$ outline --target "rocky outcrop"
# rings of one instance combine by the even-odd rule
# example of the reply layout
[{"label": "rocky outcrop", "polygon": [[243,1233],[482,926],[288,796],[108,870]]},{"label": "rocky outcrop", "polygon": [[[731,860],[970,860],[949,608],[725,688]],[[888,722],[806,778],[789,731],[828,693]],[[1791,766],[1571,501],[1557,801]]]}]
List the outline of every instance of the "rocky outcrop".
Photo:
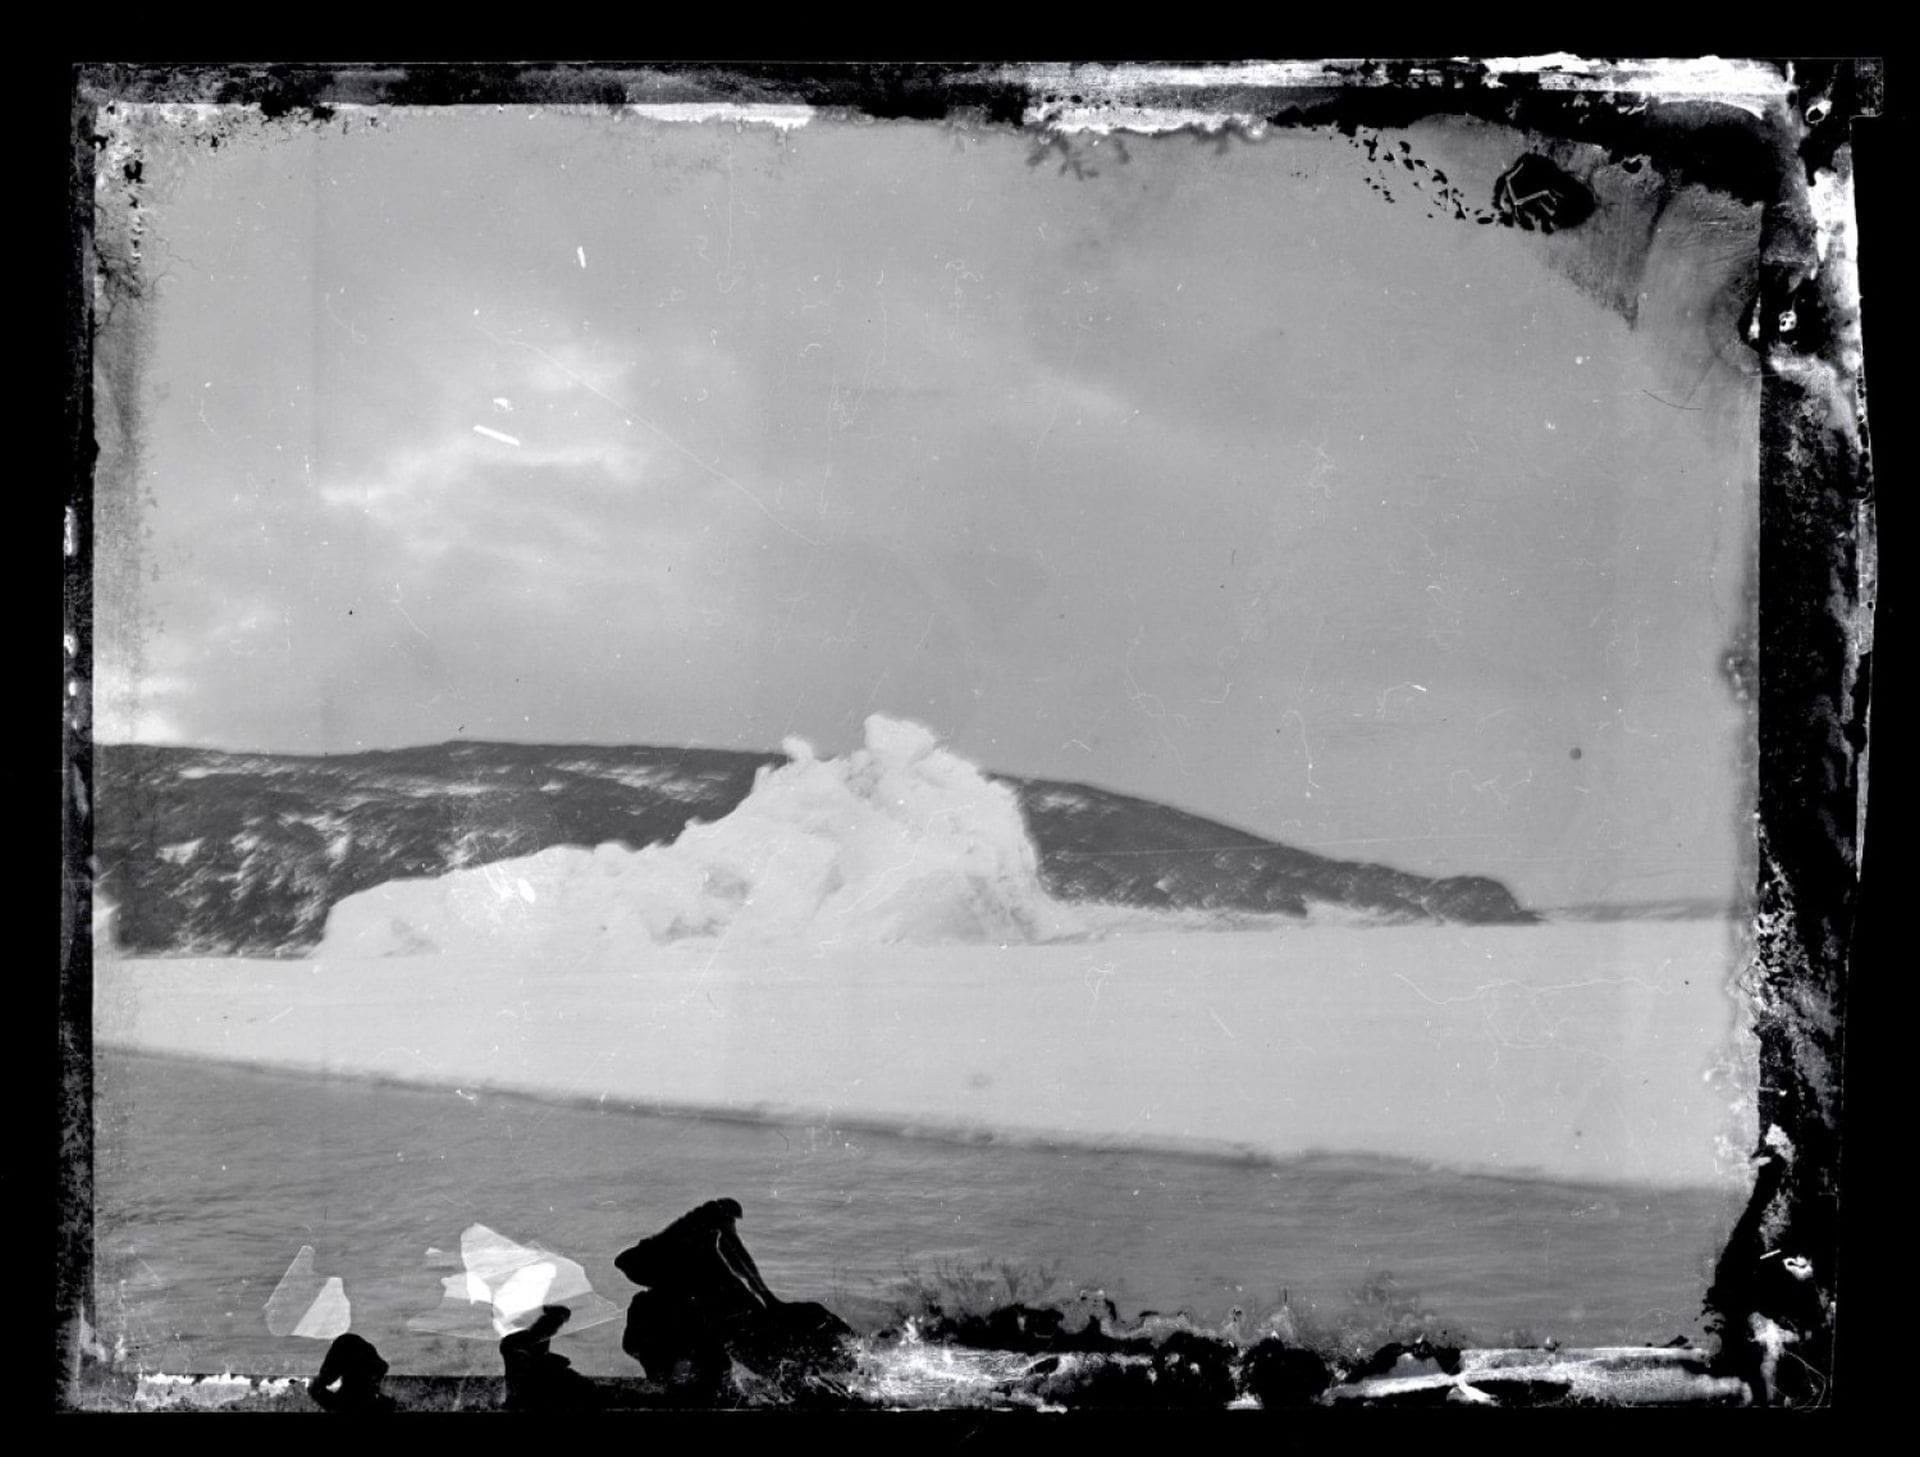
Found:
[{"label": "rocky outcrop", "polygon": [[817,1302],[785,1302],[768,1288],[734,1227],[744,1212],[737,1201],[725,1198],[709,1201],[618,1255],[615,1268],[643,1289],[631,1302],[622,1345],[652,1379],[663,1383],[693,1404],[712,1404],[728,1395],[735,1361],[792,1399],[845,1397],[845,1389],[834,1379],[852,1369],[843,1342],[855,1332]]}]

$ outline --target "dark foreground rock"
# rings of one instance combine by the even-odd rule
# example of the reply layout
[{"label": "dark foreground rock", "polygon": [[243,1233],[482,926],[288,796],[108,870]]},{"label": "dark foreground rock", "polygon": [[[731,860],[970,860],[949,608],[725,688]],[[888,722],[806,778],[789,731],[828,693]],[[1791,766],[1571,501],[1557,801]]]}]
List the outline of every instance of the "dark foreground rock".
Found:
[{"label": "dark foreground rock", "polygon": [[1258,1400],[1264,1409],[1297,1407],[1317,1404],[1334,1382],[1335,1373],[1325,1358],[1316,1352],[1271,1338],[1258,1343],[1248,1351],[1242,1361],[1241,1378],[1246,1393]]},{"label": "dark foreground rock", "polygon": [[769,1386],[773,1395],[797,1402],[831,1402],[848,1397],[842,1379],[854,1366],[844,1342],[855,1334],[845,1322],[817,1302],[786,1302],[770,1291],[734,1227],[744,1212],[736,1200],[720,1199],[707,1202],[616,1257],[616,1269],[643,1289],[631,1302],[622,1345],[648,1375],[695,1405],[722,1402],[736,1387],[732,1371],[736,1362]]},{"label": "dark foreground rock", "polygon": [[362,1337],[350,1332],[339,1336],[330,1345],[319,1371],[308,1384],[307,1391],[312,1400],[324,1410],[344,1414],[370,1414],[392,1411],[396,1404],[381,1388],[390,1367],[373,1345]]},{"label": "dark foreground rock", "polygon": [[934,1343],[1038,1355],[1077,1352],[1106,1352],[1120,1349],[1122,1343],[1109,1335],[1092,1319],[1081,1330],[1069,1329],[1065,1312],[1055,1308],[1011,1303],[984,1313],[949,1314],[938,1308],[915,1320],[920,1338]]},{"label": "dark foreground rock", "polygon": [[506,1378],[503,1404],[507,1409],[548,1411],[596,1409],[604,1404],[596,1384],[573,1369],[569,1359],[550,1350],[550,1342],[572,1315],[568,1306],[546,1306],[530,1327],[509,1334],[499,1344]]},{"label": "dark foreground rock", "polygon": [[1463,1353],[1459,1347],[1435,1344],[1423,1338],[1410,1344],[1397,1341],[1391,1342],[1380,1348],[1350,1373],[1349,1380],[1360,1380],[1377,1376],[1458,1375]]}]

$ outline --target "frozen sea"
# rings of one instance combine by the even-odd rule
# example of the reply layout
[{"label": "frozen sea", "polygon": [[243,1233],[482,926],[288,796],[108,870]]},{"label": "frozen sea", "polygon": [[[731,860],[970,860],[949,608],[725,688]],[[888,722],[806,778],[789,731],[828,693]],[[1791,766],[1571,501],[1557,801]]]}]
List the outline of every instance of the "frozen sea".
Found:
[{"label": "frozen sea", "polygon": [[823,1300],[860,1326],[893,1319],[909,1282],[944,1273],[1013,1274],[1023,1298],[1101,1289],[1126,1313],[1184,1310],[1211,1324],[1239,1306],[1249,1328],[1286,1298],[1297,1315],[1334,1327],[1364,1325],[1388,1304],[1419,1307],[1470,1338],[1634,1344],[1696,1333],[1710,1265],[1744,1198],[1752,1080],[1734,990],[1736,928],[1707,920],[1466,927],[1292,926],[1261,931],[1169,932],[1038,946],[735,948],[712,944],[490,960],[442,956],[307,961],[101,960],[96,969],[96,1235],[99,1333],[147,1370],[310,1372],[322,1343],[268,1332],[265,1301],[303,1245],[318,1275],[340,1277],[356,1329],[405,1373],[497,1373],[493,1328],[436,1320],[464,1231],[476,1224],[578,1263],[603,1300],[558,1343],[586,1372],[631,1373],[612,1314],[632,1295],[612,1257],[701,1200],[728,1194],[746,1207],[741,1234],[780,1294]]}]

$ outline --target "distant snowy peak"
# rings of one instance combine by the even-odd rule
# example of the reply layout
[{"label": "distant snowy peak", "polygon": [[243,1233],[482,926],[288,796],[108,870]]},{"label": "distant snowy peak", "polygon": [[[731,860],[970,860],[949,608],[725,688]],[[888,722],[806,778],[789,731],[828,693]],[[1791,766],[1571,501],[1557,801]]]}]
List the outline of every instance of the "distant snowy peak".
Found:
[{"label": "distant snowy peak", "polygon": [[[384,900],[424,894],[433,905],[333,932],[420,942],[506,934],[485,904],[537,935],[559,905],[647,941],[693,934],[848,936],[859,940],[1042,939],[1083,933],[1087,905],[1234,923],[1247,917],[1334,915],[1369,920],[1534,921],[1502,884],[1479,876],[1436,880],[1376,865],[1331,860],[1147,800],[1084,785],[982,773],[920,725],[875,716],[860,748],[823,760],[807,742],[789,738],[779,754],[700,749],[465,742],[336,756],[273,755],[131,745],[96,747],[98,897],[113,902],[115,939],[132,954],[295,955],[313,950],[346,903],[382,886]],[[441,882],[434,892],[393,890],[394,883]]]}]

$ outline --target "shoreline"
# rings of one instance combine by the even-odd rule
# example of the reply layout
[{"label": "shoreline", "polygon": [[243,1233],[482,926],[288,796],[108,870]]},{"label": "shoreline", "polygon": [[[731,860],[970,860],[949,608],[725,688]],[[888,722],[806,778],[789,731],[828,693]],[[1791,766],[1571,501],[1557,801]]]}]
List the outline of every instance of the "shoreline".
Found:
[{"label": "shoreline", "polygon": [[1087,1154],[1141,1155],[1159,1160],[1277,1170],[1350,1171],[1357,1173],[1414,1173],[1476,1183],[1545,1185],[1557,1189],[1618,1195],[1632,1193],[1733,1195],[1725,1183],[1665,1184],[1564,1177],[1547,1170],[1518,1167],[1500,1170],[1337,1148],[1310,1148],[1294,1154],[1274,1154],[1249,1145],[1191,1140],[1129,1140],[1076,1137],[1036,1128],[989,1127],[931,1120],[904,1124],[884,1117],[765,1105],[711,1104],[570,1095],[530,1086],[497,1085],[473,1080],[458,1083],[378,1072],[343,1071],[327,1067],[143,1048],[138,1045],[96,1041],[94,1054],[192,1067],[206,1066],[314,1084],[345,1082],[370,1089],[508,1099],[543,1107],[755,1128],[810,1128],[958,1147]]}]

